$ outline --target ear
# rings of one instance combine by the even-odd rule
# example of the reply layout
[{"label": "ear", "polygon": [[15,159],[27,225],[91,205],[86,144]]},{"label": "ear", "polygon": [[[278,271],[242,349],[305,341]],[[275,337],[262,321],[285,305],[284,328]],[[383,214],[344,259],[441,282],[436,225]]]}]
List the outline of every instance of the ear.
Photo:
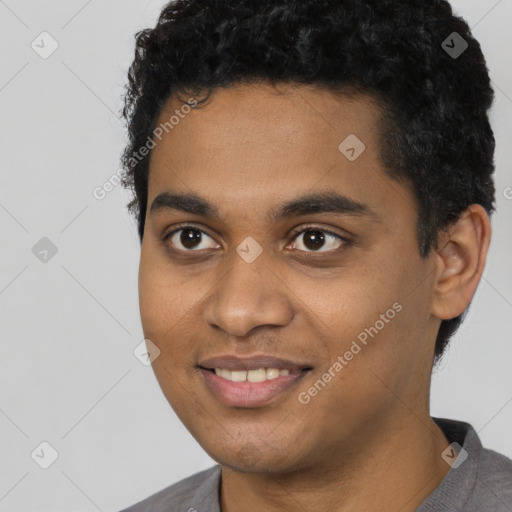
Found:
[{"label": "ear", "polygon": [[440,233],[435,259],[437,270],[433,293],[432,314],[443,321],[454,318],[461,314],[469,305],[479,283],[485,264],[491,237],[491,226],[489,217],[485,209],[480,205],[472,204],[464,212],[459,219]]}]

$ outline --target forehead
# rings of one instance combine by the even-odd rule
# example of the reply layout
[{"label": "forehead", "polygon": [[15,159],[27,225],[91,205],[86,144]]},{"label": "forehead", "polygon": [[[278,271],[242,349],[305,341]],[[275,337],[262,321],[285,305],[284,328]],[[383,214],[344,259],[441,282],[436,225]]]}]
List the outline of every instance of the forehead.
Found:
[{"label": "forehead", "polygon": [[[380,116],[379,104],[370,95],[335,93],[324,88],[292,84],[279,84],[277,88],[265,84],[239,85],[214,90],[206,105],[199,106],[186,115],[182,115],[172,130],[177,145],[193,133],[195,139],[186,141],[198,149],[221,149],[234,152],[240,156],[255,149],[259,154],[265,147],[276,152],[275,156],[285,155],[290,146],[304,154],[308,152],[317,153],[318,146],[326,146],[336,150],[339,142],[353,131],[357,131],[361,139],[373,140]],[[157,124],[164,125],[174,114],[183,109],[184,103],[174,94],[166,103],[160,114]]]},{"label": "forehead", "polygon": [[406,197],[408,190],[386,176],[382,167],[378,143],[381,111],[377,102],[370,96],[335,94],[325,89],[306,86],[280,84],[278,92],[269,85],[241,85],[215,90],[206,105],[190,109],[183,109],[183,103],[175,96],[170,98],[160,114],[157,125],[163,126],[174,114],[176,123],[164,133],[152,151],[150,164],[148,206],[158,194],[167,188],[184,193],[193,192],[212,199],[227,210],[237,203],[254,206],[263,202],[280,202],[319,187],[323,190],[332,189],[356,200],[364,199],[383,206],[390,201],[390,195],[398,193],[410,203],[412,197]]}]

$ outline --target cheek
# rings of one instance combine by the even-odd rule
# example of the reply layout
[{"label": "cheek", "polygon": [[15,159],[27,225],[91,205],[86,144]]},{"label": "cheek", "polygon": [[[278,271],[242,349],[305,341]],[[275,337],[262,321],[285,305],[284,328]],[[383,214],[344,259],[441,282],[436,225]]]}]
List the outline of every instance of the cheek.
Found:
[{"label": "cheek", "polygon": [[171,326],[191,308],[188,299],[186,282],[179,277],[179,273],[174,270],[158,255],[157,251],[148,245],[142,248],[139,268],[138,281],[139,305],[142,324],[145,331],[152,332],[156,334],[168,331]]},{"label": "cheek", "polygon": [[[356,266],[325,279],[313,281],[295,280],[293,290],[303,303],[301,307],[305,320],[312,328],[311,333],[317,341],[318,350],[325,358],[325,363],[332,364],[340,356],[350,360],[346,367],[355,370],[360,364],[377,369],[392,380],[400,378],[395,369],[405,360],[415,360],[421,353],[420,339],[426,332],[421,316],[428,318],[428,292],[422,286],[429,286],[425,280],[426,269],[406,261],[398,261],[395,254],[395,259],[387,260],[382,257],[374,261],[366,260],[364,265]],[[360,379],[363,374],[350,370],[344,374],[350,375],[350,382]],[[423,280],[426,284],[417,286]]]},{"label": "cheek", "polygon": [[152,333],[157,333],[162,322],[167,317],[162,313],[167,309],[164,303],[168,298],[164,292],[166,288],[166,283],[159,279],[159,274],[154,267],[149,264],[145,259],[141,258],[138,282],[139,306],[142,324],[146,337],[151,337]]},{"label": "cheek", "polygon": [[141,320],[144,336],[157,346],[160,352],[152,363],[152,369],[163,392],[173,409],[180,409],[187,400],[188,377],[185,373],[191,370],[193,354],[190,353],[190,313],[187,317],[187,309],[182,296],[172,274],[142,252],[139,270],[139,305]]},{"label": "cheek", "polygon": [[[319,330],[332,338],[339,339],[341,344],[355,337],[366,328],[371,326],[399,300],[399,284],[395,282],[388,282],[367,267],[363,269],[353,268],[321,280],[309,281],[295,279],[295,283],[292,287],[295,295],[301,298],[303,313]],[[389,316],[394,316],[394,309]]]},{"label": "cheek", "polygon": [[162,263],[148,251],[141,253],[138,284],[139,292],[139,307],[144,336],[152,341],[160,349],[160,356],[154,361],[155,372],[163,367],[170,369],[187,369],[192,366],[195,355],[194,349],[197,345],[197,341],[205,338],[199,330],[198,318],[200,314],[201,297],[204,296],[205,290],[199,284],[193,285],[177,271],[164,262]]}]

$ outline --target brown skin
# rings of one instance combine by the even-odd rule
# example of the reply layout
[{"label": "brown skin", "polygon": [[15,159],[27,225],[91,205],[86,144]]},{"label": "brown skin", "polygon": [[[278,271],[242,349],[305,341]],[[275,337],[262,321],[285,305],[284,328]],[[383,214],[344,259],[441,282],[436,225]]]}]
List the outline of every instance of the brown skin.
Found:
[{"label": "brown skin", "polygon": [[[148,207],[139,272],[140,309],[144,333],[162,352],[152,365],[163,392],[181,421],[210,456],[222,465],[221,504],[223,512],[276,511],[415,511],[450,470],[440,455],[449,443],[429,415],[430,377],[436,336],[441,320],[456,317],[469,305],[483,270],[492,230],[485,209],[473,204],[449,230],[441,233],[438,248],[425,259],[420,258],[416,233],[417,211],[412,188],[389,179],[384,172],[377,147],[379,110],[371,98],[336,96],[326,90],[281,84],[282,95],[266,84],[217,89],[207,106],[192,111],[152,149],[149,180]],[[206,386],[197,364],[204,358],[228,354],[267,354],[308,363],[314,368],[294,387],[259,408],[235,408],[222,405]],[[333,190],[369,206],[380,218],[376,221],[356,216],[319,213],[272,222],[266,213],[280,203],[314,191]],[[365,329],[376,322],[396,301],[404,308],[306,405],[299,402],[298,393],[308,390]],[[148,214],[153,199],[163,191],[199,194],[218,207],[221,220],[172,210]],[[160,241],[180,223],[191,223],[206,231],[197,250],[180,244],[180,233],[172,238],[181,256],[169,252],[172,240]],[[350,238],[351,245],[326,235],[325,246],[315,251],[304,232],[291,236],[292,229],[310,225]],[[340,153],[337,145],[353,132],[366,144],[366,150],[352,163]],[[254,263],[246,263],[235,249],[249,235],[264,249]],[[159,120],[164,123],[182,103],[172,96]],[[313,252],[316,260],[305,259]]]}]

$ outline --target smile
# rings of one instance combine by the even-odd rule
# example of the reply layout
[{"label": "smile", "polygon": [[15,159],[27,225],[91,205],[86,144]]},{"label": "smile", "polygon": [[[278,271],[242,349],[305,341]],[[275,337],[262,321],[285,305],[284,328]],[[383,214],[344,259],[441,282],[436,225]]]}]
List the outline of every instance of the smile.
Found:
[{"label": "smile", "polygon": [[246,371],[234,371],[226,369],[210,369],[201,368],[206,386],[221,403],[227,406],[249,408],[262,406],[293,388],[310,370],[306,369],[300,372],[290,373],[288,369],[264,368]]}]

